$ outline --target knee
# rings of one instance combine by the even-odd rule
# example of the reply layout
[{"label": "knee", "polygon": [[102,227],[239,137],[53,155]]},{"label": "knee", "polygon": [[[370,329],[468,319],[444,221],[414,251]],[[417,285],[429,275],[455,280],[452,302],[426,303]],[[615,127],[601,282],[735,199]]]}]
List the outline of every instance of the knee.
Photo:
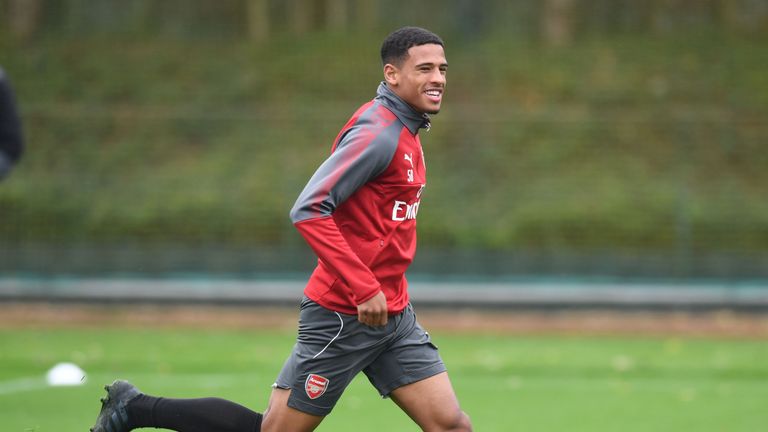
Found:
[{"label": "knee", "polygon": [[472,425],[469,416],[464,412],[460,410],[454,414],[448,417],[444,417],[439,427],[434,428],[435,431],[444,432],[472,432]]},{"label": "knee", "polygon": [[261,432],[276,432],[275,423],[273,420],[268,417],[268,413],[266,410],[263,415],[261,423],[260,422],[259,427],[257,430]]},{"label": "knee", "polygon": [[454,430],[458,432],[472,432],[472,425],[469,417],[463,410],[460,414],[459,420],[457,426]]}]

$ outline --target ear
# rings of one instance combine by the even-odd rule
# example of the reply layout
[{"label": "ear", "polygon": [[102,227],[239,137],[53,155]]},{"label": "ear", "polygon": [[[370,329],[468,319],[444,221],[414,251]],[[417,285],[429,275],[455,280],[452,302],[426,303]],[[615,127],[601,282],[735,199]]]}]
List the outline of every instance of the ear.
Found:
[{"label": "ear", "polygon": [[384,73],[384,78],[388,85],[393,86],[397,86],[399,77],[399,69],[395,66],[391,64],[387,63],[384,67],[383,71]]}]

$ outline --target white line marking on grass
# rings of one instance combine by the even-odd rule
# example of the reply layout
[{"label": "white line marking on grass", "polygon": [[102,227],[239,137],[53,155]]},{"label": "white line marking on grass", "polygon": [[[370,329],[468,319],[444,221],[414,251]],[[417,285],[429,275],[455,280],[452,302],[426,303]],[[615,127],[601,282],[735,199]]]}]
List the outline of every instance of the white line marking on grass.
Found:
[{"label": "white line marking on grass", "polygon": [[135,385],[141,390],[151,392],[153,388],[159,388],[204,389],[210,389],[214,390],[225,387],[239,387],[245,385],[258,385],[262,381],[267,389],[272,384],[273,378],[262,374],[248,372],[218,373],[152,373],[141,372],[137,373],[111,374],[98,373],[89,375],[89,383],[108,384],[117,379],[124,379]]},{"label": "white line marking on grass", "polygon": [[[198,374],[148,373],[124,374],[128,377],[98,373],[89,376],[89,382],[96,383],[108,384],[118,378],[126,378],[140,388],[145,384],[153,386],[166,386],[188,388],[217,389],[223,387],[242,385],[244,383],[257,383],[262,379],[265,388],[269,388],[271,381],[265,377],[255,373],[232,373]],[[22,377],[8,380],[0,381],[0,396],[11,395],[22,392],[43,390],[51,388],[47,383],[44,377]]]},{"label": "white line marking on grass", "polygon": [[25,377],[4,381],[0,381],[0,395],[7,395],[22,392],[44,389],[48,387],[48,386],[44,378],[40,377]]}]

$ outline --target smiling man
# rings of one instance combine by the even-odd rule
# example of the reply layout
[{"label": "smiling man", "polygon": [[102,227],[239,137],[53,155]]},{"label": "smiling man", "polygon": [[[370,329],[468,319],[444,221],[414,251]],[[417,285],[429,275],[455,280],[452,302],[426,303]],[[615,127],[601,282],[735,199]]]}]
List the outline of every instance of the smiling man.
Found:
[{"label": "smiling man", "polygon": [[[446,84],[447,63],[442,38],[422,28],[405,27],[386,37],[381,49],[384,79],[378,88],[376,97],[358,109],[336,137],[330,157],[317,169],[291,210],[291,220],[318,256],[318,264],[307,285],[300,318],[299,341],[276,383],[277,399],[282,410],[299,410],[313,424],[329,413],[346,386],[358,372],[363,371],[382,396],[391,398],[425,431],[471,431],[469,419],[460,409],[443,363],[427,332],[418,324],[409,301],[405,272],[413,260],[416,248],[416,219],[426,181],[426,166],[418,132],[430,126],[428,114],[439,113]],[[314,393],[305,390],[305,382],[316,382],[322,389]]]},{"label": "smiling man", "polygon": [[[472,427],[467,415],[461,410],[443,362],[428,333],[419,325],[409,300],[406,272],[416,251],[416,219],[426,181],[426,167],[418,132],[430,126],[428,114],[439,113],[446,84],[447,63],[442,38],[422,28],[406,27],[389,34],[381,48],[384,80],[378,87],[376,97],[356,110],[333,142],[330,156],[321,164],[299,196],[289,215],[295,226],[318,256],[318,263],[307,284],[301,306],[297,341],[274,384],[268,407],[263,416],[237,404],[219,398],[169,399],[145,395],[124,380],[107,387],[108,393],[94,431],[124,432],[139,427],[161,427],[184,432],[207,431],[258,431],[301,432],[314,430],[331,411],[352,379],[362,371],[382,396],[391,399],[425,431],[470,431]],[[376,425],[360,425],[360,430],[379,430]]]}]

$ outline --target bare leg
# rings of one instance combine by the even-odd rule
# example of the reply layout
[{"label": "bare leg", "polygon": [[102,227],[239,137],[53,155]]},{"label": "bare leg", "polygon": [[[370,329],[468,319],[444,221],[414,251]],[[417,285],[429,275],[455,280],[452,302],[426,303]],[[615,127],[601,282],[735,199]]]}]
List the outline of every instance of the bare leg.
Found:
[{"label": "bare leg", "polygon": [[261,430],[263,432],[309,432],[315,430],[317,426],[321,423],[324,417],[320,416],[311,415],[292,408],[287,405],[288,400],[291,390],[275,388],[271,395],[268,406],[264,414]]},{"label": "bare leg", "polygon": [[417,423],[424,432],[467,432],[473,430],[468,416],[461,410],[446,371],[423,380],[395,389],[390,395],[393,401]]}]

